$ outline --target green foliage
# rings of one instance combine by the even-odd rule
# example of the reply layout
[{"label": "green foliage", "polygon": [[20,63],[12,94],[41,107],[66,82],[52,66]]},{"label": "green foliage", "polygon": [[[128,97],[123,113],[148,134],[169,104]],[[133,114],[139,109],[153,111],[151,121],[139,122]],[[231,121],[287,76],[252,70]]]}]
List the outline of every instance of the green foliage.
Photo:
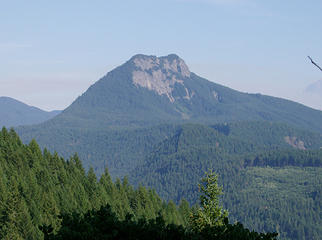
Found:
[{"label": "green foliage", "polygon": [[201,192],[200,199],[200,208],[195,211],[191,216],[190,223],[193,229],[197,232],[203,230],[207,226],[211,227],[224,225],[224,221],[228,216],[228,212],[223,210],[220,204],[219,198],[222,193],[222,188],[219,187],[217,181],[217,177],[215,173],[211,170],[205,173],[206,176],[201,180],[201,184],[199,184],[199,191]]},{"label": "green foliage", "polygon": [[[314,197],[322,183],[315,184],[310,180],[307,184],[312,187],[311,194],[300,193],[293,198],[288,198],[291,207],[283,207],[280,213],[273,214],[274,208],[269,208],[262,213],[253,209],[262,209],[260,202],[272,203],[267,200],[273,198],[276,203],[275,208],[279,209],[279,205],[284,205],[278,198],[285,199],[288,193],[283,191],[283,198],[278,194],[279,190],[275,188],[273,196],[262,194],[267,190],[258,186],[258,191],[248,197],[256,200],[244,199],[244,192],[234,182],[242,181],[238,177],[244,169],[255,167],[275,167],[286,168],[290,166],[297,167],[321,167],[321,155],[322,137],[318,134],[292,128],[283,124],[259,122],[244,122],[221,124],[206,126],[198,124],[168,125],[134,129],[94,130],[62,127],[54,130],[54,126],[47,122],[44,134],[38,137],[52,150],[56,149],[67,157],[77,151],[84,162],[86,170],[92,165],[96,173],[103,173],[104,167],[108,165],[112,180],[129,174],[129,181],[138,187],[140,183],[150,188],[154,188],[161,197],[167,201],[173,200],[177,205],[183,197],[192,205],[198,201],[197,184],[205,171],[209,168],[213,168],[220,176],[219,181],[223,186],[226,193],[223,198],[223,205],[230,210],[230,218],[242,221],[248,228],[253,228],[257,231],[278,231],[283,238],[295,239],[308,238],[322,234],[317,222],[321,220],[315,206],[308,203],[312,201],[316,204],[318,198]],[[113,197],[115,212],[124,218],[126,214],[120,202],[117,197]],[[284,140],[288,136],[304,144],[305,150],[298,150]],[[245,189],[257,187],[257,183],[252,181],[252,185],[246,185]],[[86,201],[80,202],[85,208],[89,209],[90,203]],[[142,212],[141,206],[136,206],[136,200],[129,203]],[[307,170],[302,169],[297,176],[305,176]],[[298,188],[299,182],[294,182],[292,188]],[[72,203],[62,204],[61,208],[65,208]],[[31,128],[31,133],[37,133],[37,129]],[[296,225],[298,230],[293,230],[292,224]],[[308,204],[300,204],[303,200]],[[289,190],[285,184],[284,189]]]},{"label": "green foliage", "polygon": [[[147,187],[155,188],[163,199],[174,199],[178,204],[181,198],[187,199],[192,205],[198,201],[198,192],[197,183],[207,169],[212,168],[221,176],[218,180],[223,187],[225,193],[222,200],[224,207],[229,210],[231,220],[241,221],[249,228],[258,231],[278,231],[283,239],[320,239],[316,236],[322,235],[322,230],[319,224],[321,220],[320,214],[322,181],[321,176],[321,149],[301,150],[295,149],[286,143],[283,136],[296,136],[312,146],[321,146],[317,136],[313,135],[311,139],[304,133],[299,132],[295,133],[292,129],[279,125],[262,125],[262,130],[257,130],[264,136],[258,136],[250,131],[260,128],[260,124],[254,123],[253,125],[240,123],[245,129],[246,138],[242,142],[242,128],[237,128],[237,124],[229,124],[218,126],[208,127],[197,125],[185,125],[175,134],[157,146],[153,152],[148,155],[143,164],[132,171],[130,178],[134,182],[143,182]],[[259,180],[265,178],[265,183]],[[294,230],[293,226],[297,226]]]},{"label": "green foliage", "polygon": [[180,226],[173,224],[167,224],[162,215],[160,214],[154,219],[149,220],[142,218],[138,220],[133,220],[133,216],[129,215],[123,220],[118,219],[110,206],[106,205],[97,210],[91,210],[82,216],[77,214],[71,215],[64,215],[61,229],[56,234],[53,232],[51,227],[46,226],[40,227],[44,233],[44,240],[59,240],[63,239],[78,240],[83,240],[98,239],[102,240],[117,239],[133,239],[180,240],[209,240],[207,239],[222,240],[228,239],[235,240],[276,240],[277,234],[275,233],[258,233],[244,228],[242,224],[238,223],[234,224],[230,224],[226,221],[221,226],[207,226],[202,230],[195,232],[190,231],[182,226]]},{"label": "green foliage", "polygon": [[[190,210],[189,204],[183,200],[178,208],[173,201],[163,202],[154,191],[141,186],[135,190],[128,182],[127,177],[122,180],[118,179],[113,183],[107,169],[98,182],[92,168],[86,174],[77,155],[72,156],[67,162],[55,153],[51,154],[48,150],[41,151],[36,141],[31,141],[29,145],[23,145],[14,130],[7,131],[4,127],[0,133],[0,197],[1,201],[0,208],[0,239],[151,239],[209,239],[209,237],[218,237],[216,239],[223,239],[227,236],[234,236],[232,239],[242,236],[242,239],[264,239],[259,236],[263,236],[267,239],[272,240],[275,235],[254,233],[244,228],[240,225],[231,225],[226,222],[218,228],[212,228],[208,226],[198,234],[189,231],[185,226],[188,221]],[[248,238],[249,234],[256,238]],[[214,191],[211,186],[208,191]]]},{"label": "green foliage", "polygon": [[244,167],[250,167],[254,166],[263,167],[267,166],[276,167],[294,166],[303,167],[322,167],[322,149],[312,150],[291,150],[278,150],[266,151],[255,154],[253,154],[244,157]]},{"label": "green foliage", "polygon": [[[278,232],[282,239],[319,239],[322,233],[321,220],[322,192],[322,168],[318,167],[295,167],[290,166],[282,168],[262,167],[249,167],[242,170],[234,176],[234,179],[226,186],[225,193],[223,197],[224,206],[228,209],[232,220],[236,220],[245,223],[248,228],[260,231],[274,231]],[[248,209],[245,211],[240,211],[240,209]]]},{"label": "green foliage", "polygon": [[161,125],[157,127],[153,127],[134,129],[119,130],[105,129],[96,129],[92,130],[87,128],[67,128],[64,126],[58,129],[54,129],[50,122],[44,123],[44,130],[35,136],[38,132],[35,127],[23,128],[18,129],[18,133],[23,135],[22,138],[24,142],[28,142],[35,138],[43,148],[46,148],[52,152],[56,151],[65,158],[67,158],[77,152],[82,160],[82,164],[87,170],[92,166],[97,174],[101,175],[107,166],[111,175],[114,180],[117,176],[121,178],[126,175],[143,159],[146,154],[152,150],[154,146],[172,134],[177,127],[173,125]]},{"label": "green foliage", "polygon": [[285,136],[293,137],[304,142],[305,149],[316,149],[322,146],[322,138],[320,134],[313,133],[292,128],[283,124],[279,124],[268,122],[245,122],[207,126],[192,124],[177,125],[171,124],[150,127],[130,129],[92,129],[85,127],[80,129],[76,128],[68,128],[64,125],[57,129],[54,126],[51,122],[43,123],[43,131],[39,132],[37,127],[19,128],[18,131],[25,143],[35,138],[42,148],[46,148],[53,152],[56,151],[64,157],[67,158],[77,152],[82,160],[85,170],[93,167],[96,173],[101,175],[107,165],[113,179],[127,175],[136,167],[146,161],[145,158],[152,152],[153,154],[157,145],[169,144],[162,149],[170,149],[174,150],[177,143],[176,138],[185,139],[186,148],[189,141],[189,146],[196,148],[202,146],[209,148],[219,144],[218,149],[238,154],[249,152],[256,152],[264,150],[270,151],[282,148],[290,149],[294,148],[285,142]]},{"label": "green foliage", "polygon": [[162,213],[162,217],[170,223],[181,225],[187,222],[186,211],[179,211],[178,207],[172,202],[167,203],[161,200],[155,191],[149,190],[142,186],[135,190],[129,183],[127,179],[112,181],[107,169],[99,180],[98,180],[92,168],[86,173],[77,155],[72,156],[66,161],[56,153],[52,154],[46,149],[42,152],[35,140],[31,141],[29,145],[24,145],[14,131],[3,128],[0,135],[0,239],[43,239],[43,234],[37,226],[43,226],[43,231],[47,230],[56,233],[61,229],[63,217],[71,214],[82,216],[89,211],[95,211],[108,204],[119,221],[125,220],[127,215],[131,213],[133,220],[144,219],[148,221],[157,217],[159,212]]}]

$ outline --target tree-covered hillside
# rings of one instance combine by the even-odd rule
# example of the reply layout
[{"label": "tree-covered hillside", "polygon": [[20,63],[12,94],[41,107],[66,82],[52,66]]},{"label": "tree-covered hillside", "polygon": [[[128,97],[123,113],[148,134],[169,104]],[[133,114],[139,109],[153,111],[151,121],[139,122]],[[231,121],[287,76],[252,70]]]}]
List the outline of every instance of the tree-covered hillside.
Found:
[{"label": "tree-covered hillside", "polygon": [[52,154],[46,150],[42,152],[35,141],[31,141],[29,145],[24,145],[13,130],[7,131],[4,127],[0,133],[0,239],[42,239],[43,235],[38,226],[51,226],[54,232],[59,231],[61,224],[61,215],[76,214],[83,214],[90,210],[97,210],[102,206],[109,204],[119,220],[124,220],[127,214],[132,214],[135,220],[142,218],[147,220],[156,218],[160,212],[162,217],[167,223],[186,224],[189,208],[188,202],[183,202],[178,209],[171,201],[167,203],[161,200],[155,192],[140,186],[134,190],[125,177],[122,182],[118,179],[113,183],[107,171],[98,180],[92,168],[86,173],[77,155],[72,156],[66,161],[56,154]]},{"label": "tree-covered hillside", "polygon": [[0,97],[0,128],[4,127],[13,127],[17,126],[26,125],[38,124],[46,121],[52,118],[60,113],[62,111],[55,111],[47,112],[35,107],[30,106],[12,98],[6,97]]},{"label": "tree-covered hillside", "polygon": [[162,125],[153,127],[123,130],[97,130],[79,129],[77,130],[64,128],[55,130],[48,124],[41,134],[36,136],[37,130],[33,127],[28,128],[28,132],[18,128],[18,133],[24,132],[22,138],[23,142],[28,142],[34,137],[42,148],[46,148],[53,152],[56,151],[63,156],[67,158],[77,152],[82,160],[85,169],[89,169],[89,167],[93,167],[96,173],[100,175],[104,172],[104,169],[107,165],[112,178],[125,176],[144,158],[146,154],[153,150],[154,146],[165,139],[170,136],[175,132],[177,127],[174,125]]},{"label": "tree-covered hillside", "polygon": [[[184,125],[166,124],[150,127],[133,129],[115,130],[98,129],[94,130],[88,129],[77,129],[67,128],[56,129],[48,121],[40,133],[38,127],[29,127],[25,129],[19,128],[17,133],[22,134],[22,138],[24,142],[28,142],[33,138],[37,139],[41,147],[57,152],[66,158],[77,152],[82,160],[85,170],[92,166],[97,174],[103,173],[105,166],[108,166],[112,178],[128,175],[136,166],[145,160],[146,156],[155,150],[155,146],[159,146],[164,141],[174,137],[185,126],[190,124]],[[232,151],[231,148],[236,148],[236,153],[251,152],[262,150],[271,150],[279,148],[287,148],[291,149],[302,143],[306,149],[318,148],[322,146],[322,138],[320,134],[296,129],[283,124],[260,121],[256,122],[243,122],[211,125],[211,127],[199,125],[191,125],[190,129],[197,131],[204,129],[199,135],[206,133],[216,135],[221,142],[219,149]],[[203,142],[198,143],[199,140],[191,136],[190,141],[191,145],[203,144]],[[288,143],[285,138],[290,140]],[[215,138],[211,141],[217,141]],[[294,143],[293,146],[289,143]]]},{"label": "tree-covered hillside", "polygon": [[[105,163],[109,165],[112,176],[121,175],[126,172],[113,169],[117,162],[126,162],[123,167],[136,165],[125,161],[134,155],[128,148],[135,148],[142,152],[143,146],[157,144],[168,135],[167,130],[161,129],[160,134],[153,132],[155,127],[164,124],[182,124],[186,123],[209,124],[242,121],[268,121],[274,123],[283,123],[293,127],[322,133],[322,112],[288,100],[255,94],[242,93],[221,85],[206,80],[191,72],[182,59],[175,55],[171,55],[159,58],[154,56],[136,55],[124,64],[111,71],[94,84],[59,115],[44,123],[32,126],[20,127],[16,129],[25,143],[34,138],[42,146],[58,152],[66,157],[74,152],[78,152],[83,160],[86,170],[90,166],[100,169]],[[146,135],[149,140],[141,143],[142,139],[134,140],[134,134],[138,136]],[[254,136],[262,134],[260,126],[251,132]],[[121,146],[126,146],[125,151],[115,151]],[[150,135],[148,128],[153,129]],[[129,141],[122,139],[129,137]]]},{"label": "tree-covered hillside", "polygon": [[[225,193],[223,200],[224,206],[230,210],[231,221],[237,220],[244,223],[249,228],[259,231],[277,231],[282,239],[320,239],[322,234],[321,220],[322,192],[322,167],[296,167],[292,166],[282,167],[268,167],[250,167],[240,170],[229,182],[226,178]],[[318,158],[322,161],[322,152]],[[240,210],[245,208],[245,212]]]},{"label": "tree-covered hillside", "polygon": [[[227,218],[209,223],[201,218],[191,217],[196,210],[190,209],[189,204],[183,200],[178,207],[173,201],[163,202],[153,190],[148,190],[141,186],[135,189],[129,184],[127,178],[113,182],[107,170],[98,181],[92,168],[86,173],[77,155],[72,156],[66,161],[55,153],[51,154],[46,149],[42,152],[35,140],[24,146],[15,131],[3,128],[0,134],[0,238],[5,240],[30,239],[87,239],[186,239],[225,239],[258,240],[275,240],[276,233],[259,233],[245,229],[241,223],[229,224]],[[213,189],[219,189],[215,181],[211,186],[205,185],[205,193],[211,193],[209,200],[212,204],[202,204],[198,211],[202,216],[211,217],[212,213],[206,212],[207,206],[219,206],[218,195]],[[202,229],[198,229],[191,219],[199,220],[195,223],[203,223]]]},{"label": "tree-covered hillside", "polygon": [[[144,161],[131,172],[129,179],[136,184],[140,183],[153,188],[165,199],[173,199],[178,203],[183,197],[191,203],[196,203],[198,196],[198,190],[196,186],[203,174],[208,168],[212,168],[219,173],[220,181],[223,185],[225,194],[222,202],[228,209],[232,209],[230,217],[241,221],[249,227],[254,228],[258,231],[277,231],[284,239],[318,239],[322,232],[319,222],[321,222],[320,207],[322,203],[321,193],[322,185],[322,149],[319,149],[319,134],[311,138],[305,134],[296,136],[304,142],[311,143],[314,149],[308,150],[301,150],[289,145],[282,136],[294,134],[293,130],[281,125],[274,126],[277,128],[270,129],[270,124],[263,128],[264,125],[255,123],[251,125],[240,123],[244,128],[236,128],[237,124],[229,125],[216,125],[212,127],[197,125],[184,125],[171,137],[159,144],[147,157]],[[255,135],[249,129],[262,127],[262,131],[256,131],[264,134],[260,137]],[[298,226],[294,230],[291,226]],[[245,129],[245,134],[240,130]],[[269,134],[263,138],[265,133]]]}]

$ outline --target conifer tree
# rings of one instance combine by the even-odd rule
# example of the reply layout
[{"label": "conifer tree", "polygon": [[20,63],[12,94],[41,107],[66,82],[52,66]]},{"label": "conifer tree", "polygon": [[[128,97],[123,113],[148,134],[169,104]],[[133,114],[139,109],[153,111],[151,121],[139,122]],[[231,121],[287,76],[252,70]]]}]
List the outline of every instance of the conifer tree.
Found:
[{"label": "conifer tree", "polygon": [[5,204],[5,208],[1,222],[2,229],[1,230],[1,234],[0,238],[3,239],[40,239],[41,235],[40,231],[35,227],[33,223],[27,206],[23,198],[21,198],[18,187],[18,183],[17,176],[12,176],[9,181],[9,194],[7,200]]},{"label": "conifer tree", "polygon": [[201,183],[198,185],[201,193],[200,198],[200,207],[196,211],[191,214],[190,221],[191,227],[196,231],[200,231],[206,227],[221,226],[224,224],[224,220],[228,217],[228,212],[222,209],[222,207],[220,204],[219,198],[222,193],[222,188],[218,186],[217,180],[218,178],[216,174],[211,170],[205,173],[205,177],[201,179]]}]

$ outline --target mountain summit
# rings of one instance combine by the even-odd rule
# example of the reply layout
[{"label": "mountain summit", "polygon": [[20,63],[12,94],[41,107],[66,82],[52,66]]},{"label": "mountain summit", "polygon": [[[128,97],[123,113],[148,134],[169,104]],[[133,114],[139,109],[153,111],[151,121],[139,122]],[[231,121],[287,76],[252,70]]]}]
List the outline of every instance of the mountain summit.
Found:
[{"label": "mountain summit", "polygon": [[65,126],[78,127],[89,126],[103,128],[148,126],[165,122],[187,122],[206,123],[227,122],[245,120],[264,120],[282,122],[301,127],[322,132],[322,112],[311,109],[300,104],[283,99],[256,94],[242,93],[209,81],[191,72],[185,62],[181,58],[174,54],[162,57],[150,56],[139,54],[134,56],[124,64],[114,69],[90,87],[83,95],[78,98],[53,121],[63,121]]},{"label": "mountain summit", "polygon": [[188,67],[183,60],[176,55],[172,54],[165,57],[159,57],[142,55],[138,55],[134,56],[131,60],[134,64],[137,69],[132,72],[132,77],[133,83],[137,86],[144,87],[150,90],[154,91],[159,95],[163,95],[167,96],[170,101],[174,103],[175,99],[172,93],[176,84],[180,84],[185,90],[186,95],[183,97],[190,100],[192,93],[189,93],[188,89],[184,85],[184,79],[189,78],[191,74]]},{"label": "mountain summit", "polygon": [[150,56],[139,54],[134,56],[124,64],[111,71],[93,85],[58,116],[46,123],[53,127],[57,126],[67,128],[83,128],[105,129],[144,127],[162,123],[178,123],[183,122],[206,123],[212,123],[254,120],[263,120],[275,122],[283,122],[301,128],[305,128],[322,133],[322,112],[288,100],[256,94],[249,94],[240,92],[209,81],[191,72],[183,60],[174,54],[162,57]]}]

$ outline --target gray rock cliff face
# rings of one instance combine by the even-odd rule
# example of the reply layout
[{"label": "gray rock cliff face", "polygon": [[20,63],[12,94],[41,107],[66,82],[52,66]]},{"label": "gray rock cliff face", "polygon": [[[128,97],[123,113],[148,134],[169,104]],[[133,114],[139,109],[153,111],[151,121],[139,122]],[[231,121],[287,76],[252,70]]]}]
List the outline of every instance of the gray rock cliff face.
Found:
[{"label": "gray rock cliff face", "polygon": [[155,92],[159,95],[163,95],[167,96],[170,101],[174,103],[175,99],[172,93],[174,89],[175,84],[179,84],[183,86],[186,94],[183,98],[187,99],[191,99],[194,94],[193,92],[189,92],[188,88],[184,84],[184,79],[189,78],[191,74],[188,67],[183,60],[176,55],[172,54],[165,57],[157,57],[153,56],[137,55],[132,58],[132,60],[138,70],[133,71],[132,74],[133,83],[134,85],[146,88]]}]

